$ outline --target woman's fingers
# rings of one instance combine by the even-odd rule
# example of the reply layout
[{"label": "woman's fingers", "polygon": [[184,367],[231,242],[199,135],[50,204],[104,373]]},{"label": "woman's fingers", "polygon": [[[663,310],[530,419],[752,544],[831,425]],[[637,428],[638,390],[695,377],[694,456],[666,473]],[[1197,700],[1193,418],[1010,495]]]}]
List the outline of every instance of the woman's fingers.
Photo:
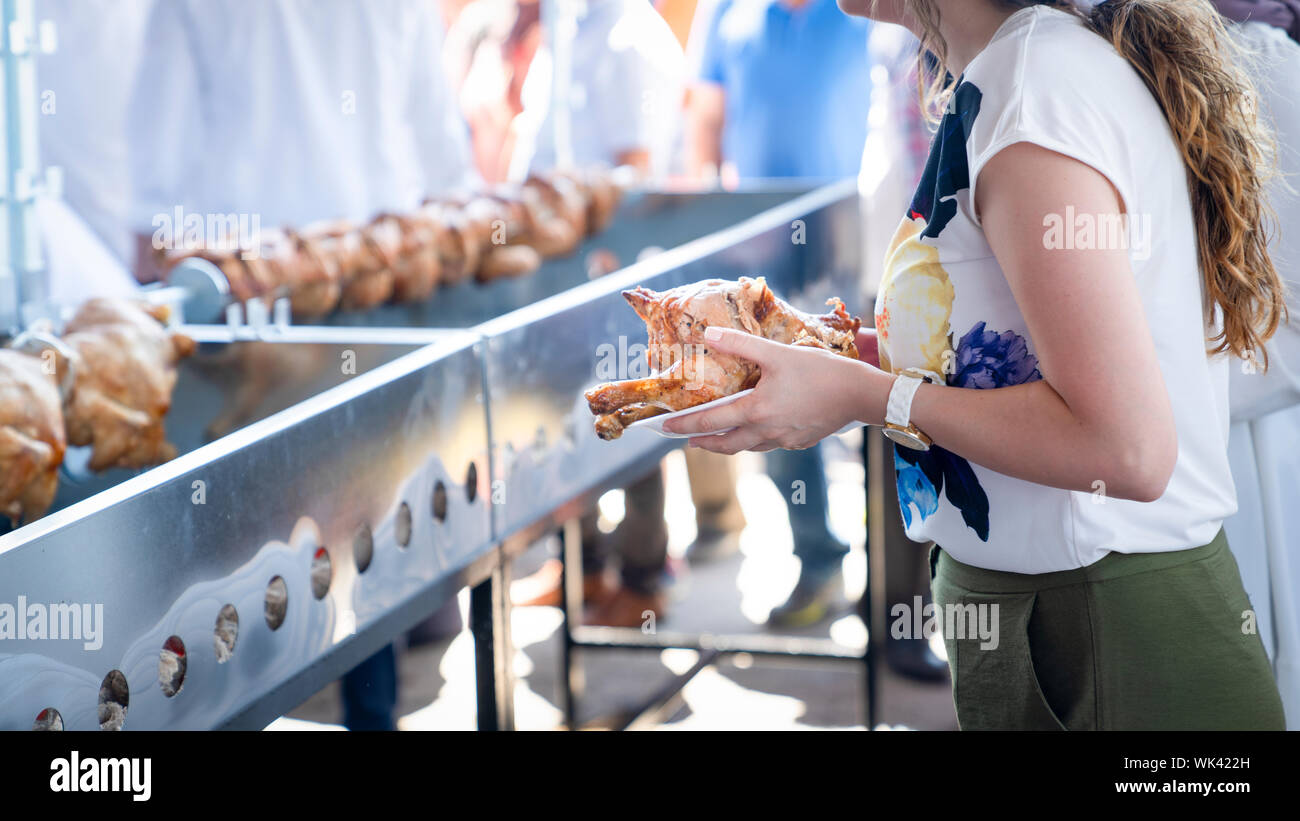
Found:
[{"label": "woman's fingers", "polygon": [[762,366],[769,366],[775,363],[781,354],[790,350],[790,346],[742,331],[714,326],[705,329],[704,338],[708,345],[723,353],[730,354],[750,361]]},{"label": "woman's fingers", "polygon": [[680,434],[708,434],[744,425],[748,419],[748,408],[751,397],[746,398],[724,406],[692,414],[664,422],[664,429],[669,432]]},{"label": "woman's fingers", "polygon": [[752,429],[741,428],[726,434],[693,438],[689,441],[689,445],[695,447],[717,453],[731,455],[744,451],[762,448],[766,451],[768,443],[763,435]]}]

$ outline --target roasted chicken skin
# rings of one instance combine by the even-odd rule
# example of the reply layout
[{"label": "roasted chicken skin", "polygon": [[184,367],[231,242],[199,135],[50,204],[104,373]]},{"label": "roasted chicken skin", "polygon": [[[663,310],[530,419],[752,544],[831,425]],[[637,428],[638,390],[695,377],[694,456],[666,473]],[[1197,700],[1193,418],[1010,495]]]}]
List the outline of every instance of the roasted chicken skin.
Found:
[{"label": "roasted chicken skin", "polygon": [[122,300],[92,299],[84,303],[66,327],[62,341],[72,350],[75,381],[63,414],[68,444],[93,447],[89,468],[99,471],[114,467],[141,468],[174,458],[176,450],[165,440],[164,421],[177,379],[176,362],[192,353],[196,344],[189,337],[171,332],[161,324],[167,309],[146,307]]},{"label": "roasted chicken skin", "polygon": [[704,329],[714,326],[737,329],[782,343],[822,348],[850,358],[858,358],[855,339],[862,320],[850,316],[840,299],[828,300],[832,310],[824,315],[805,314],[775,296],[762,278],[742,278],[738,281],[708,280],[658,293],[643,287],[622,293],[646,324],[649,335],[647,357],[653,376],[601,384],[585,393],[591,412],[597,416],[596,430],[601,439],[617,439],[628,424],[639,419],[693,407],[754,387],[760,378],[760,366],[734,356],[710,350],[704,340]]},{"label": "roasted chicken skin", "polygon": [[616,173],[604,168],[534,174],[522,184],[500,184],[425,200],[422,206],[409,212],[383,212],[364,223],[332,219],[266,231],[250,238],[231,235],[210,246],[155,251],[155,260],[167,275],[183,259],[196,256],[217,266],[228,281],[233,301],[261,300],[269,304],[288,296],[295,318],[313,320],[337,310],[366,311],[387,302],[412,303],[431,299],[439,287],[472,279],[480,283],[523,276],[537,271],[546,259],[573,254],[587,236],[605,229],[617,210],[624,193]]},{"label": "roasted chicken skin", "polygon": [[398,246],[389,249],[388,256],[393,275],[393,290],[392,299],[396,302],[418,302],[430,298],[439,284],[441,273],[441,263],[439,255],[440,233],[445,229],[425,212],[417,211],[413,216],[391,213],[378,215],[372,222],[375,229],[385,224],[397,234]]},{"label": "roasted chicken skin", "polygon": [[310,257],[335,268],[342,290],[339,307],[345,310],[367,310],[386,302],[393,295],[394,279],[388,254],[396,252],[402,240],[390,224],[383,223],[373,228],[362,228],[342,219],[310,224],[300,234],[304,249]]},{"label": "roasted chicken skin", "polygon": [[7,516],[16,526],[39,518],[51,504],[57,489],[57,471],[63,460],[66,444],[60,395],[55,378],[40,358],[0,348],[0,515]]}]

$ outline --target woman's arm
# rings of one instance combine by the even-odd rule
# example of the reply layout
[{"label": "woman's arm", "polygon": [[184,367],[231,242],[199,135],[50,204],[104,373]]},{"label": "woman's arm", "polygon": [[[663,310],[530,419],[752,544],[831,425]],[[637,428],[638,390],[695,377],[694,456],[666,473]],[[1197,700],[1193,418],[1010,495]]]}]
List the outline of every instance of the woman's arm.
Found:
[{"label": "woman's arm", "polygon": [[[1118,194],[1104,176],[1085,164],[1030,144],[1016,144],[988,162],[979,180],[977,204],[988,240],[1003,269],[1032,336],[1044,381],[1014,387],[982,390],[923,385],[915,397],[911,419],[939,445],[989,469],[1036,483],[1082,491],[1102,490],[1111,497],[1148,501],[1161,497],[1177,460],[1177,440],[1172,411],[1126,250],[1080,250],[1047,248],[1044,220],[1050,214],[1118,214],[1124,209]],[[756,393],[741,402],[667,423],[675,432],[702,433],[737,426],[737,430],[721,436],[693,439],[693,445],[720,452],[807,446],[810,434],[826,435],[853,420],[880,425],[892,377],[862,362],[831,363],[824,352],[803,350],[725,331],[714,345],[758,361],[764,372]]]}]

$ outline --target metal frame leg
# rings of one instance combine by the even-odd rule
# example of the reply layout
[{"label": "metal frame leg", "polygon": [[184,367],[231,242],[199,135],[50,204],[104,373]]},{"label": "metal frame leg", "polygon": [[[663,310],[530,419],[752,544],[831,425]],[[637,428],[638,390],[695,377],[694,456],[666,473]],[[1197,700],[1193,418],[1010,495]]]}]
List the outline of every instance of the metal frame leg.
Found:
[{"label": "metal frame leg", "polygon": [[863,430],[863,458],[866,480],[868,531],[866,543],[867,577],[860,604],[860,616],[867,632],[867,640],[864,651],[866,678],[865,716],[867,729],[872,730],[876,726],[879,702],[878,693],[878,659],[885,649],[886,635],[875,626],[885,624],[883,611],[876,619],[876,601],[884,602],[885,516],[885,482],[894,480],[885,469],[886,459],[891,453],[883,436],[877,429],[868,427]]},{"label": "metal frame leg", "polygon": [[883,600],[884,482],[893,480],[884,470],[885,442],[878,432],[868,428],[863,431],[862,455],[865,472],[869,530],[866,546],[867,579],[858,608],[868,639],[861,653],[838,651],[830,641],[792,637],[661,634],[649,639],[633,629],[586,627],[581,624],[583,576],[581,526],[577,518],[565,522],[561,535],[563,642],[561,680],[563,708],[567,729],[577,729],[577,697],[581,690],[582,674],[577,655],[580,648],[661,650],[668,648],[694,649],[701,653],[700,661],[685,676],[678,676],[631,716],[625,728],[640,728],[662,715],[690,678],[722,656],[737,652],[794,658],[840,659],[857,662],[864,672],[863,697],[865,725],[869,731],[877,725],[879,698],[878,658],[884,648],[883,637],[874,627],[886,623],[875,612]]},{"label": "metal frame leg", "polygon": [[513,646],[510,635],[510,603],[508,591],[508,565],[502,560],[493,569],[489,578],[470,589],[470,623],[475,642],[476,687],[477,701],[477,725],[479,730],[514,730],[514,691],[512,669]]},{"label": "metal frame leg", "polygon": [[562,590],[561,601],[563,638],[561,680],[565,725],[570,730],[577,730],[577,693],[581,688],[581,670],[577,662],[576,653],[577,646],[574,635],[575,620],[580,622],[583,605],[583,587],[581,525],[577,518],[568,521],[564,524],[561,535]]}]

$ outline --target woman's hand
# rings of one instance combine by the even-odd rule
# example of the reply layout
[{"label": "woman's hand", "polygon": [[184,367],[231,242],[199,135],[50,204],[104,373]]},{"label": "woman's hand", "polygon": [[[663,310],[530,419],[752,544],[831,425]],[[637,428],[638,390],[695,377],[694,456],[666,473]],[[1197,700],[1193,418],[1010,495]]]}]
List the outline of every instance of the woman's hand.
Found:
[{"label": "woman's hand", "polygon": [[881,425],[893,377],[864,362],[851,360],[822,349],[787,345],[739,331],[709,327],[704,337],[712,348],[759,364],[762,374],[753,394],[731,404],[666,422],[665,429],[672,433],[705,434],[735,428],[726,434],[692,437],[690,445],[714,452],[732,454],[745,450],[806,449],[854,421]]}]

